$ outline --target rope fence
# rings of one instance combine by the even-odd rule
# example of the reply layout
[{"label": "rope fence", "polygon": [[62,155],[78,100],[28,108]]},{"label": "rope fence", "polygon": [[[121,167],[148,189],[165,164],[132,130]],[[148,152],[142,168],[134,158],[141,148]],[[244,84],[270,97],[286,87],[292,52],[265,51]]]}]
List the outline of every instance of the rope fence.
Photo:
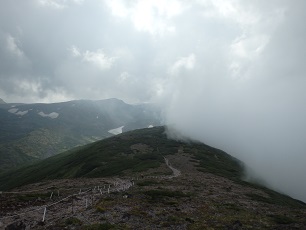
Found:
[{"label": "rope fence", "polygon": [[[71,204],[67,205],[68,210],[70,206],[72,213],[75,213],[77,206],[85,207],[85,211],[89,206],[89,202],[93,207],[94,203],[94,197],[121,191],[126,191],[130,188],[135,185],[135,181],[147,179],[170,179],[174,177],[173,175],[160,175],[158,176],[146,176],[134,177],[124,180],[120,178],[120,182],[116,181],[112,183],[108,183],[101,185],[88,188],[57,188],[53,186],[42,189],[23,191],[11,191],[13,192],[0,191],[0,195],[3,194],[23,194],[25,195],[31,193],[44,191],[48,192],[51,191],[50,195],[49,200],[52,200],[56,195],[53,190],[57,191],[57,197],[61,196],[60,195],[60,191],[78,190],[78,192],[67,196],[57,201],[50,204],[47,204],[27,210],[24,210],[23,212],[5,216],[0,216],[0,224],[4,221],[8,222],[11,220],[9,224],[29,214],[32,219],[33,217],[33,213],[37,212],[37,216],[42,222],[46,222],[46,217],[51,208],[71,198],[73,198]],[[54,221],[60,218],[51,218],[55,215],[48,219]],[[91,199],[87,197],[90,192],[92,192]],[[169,168],[169,164],[167,159],[165,158],[166,163]],[[80,202],[75,202],[75,199]],[[79,203],[83,202],[83,205]]]}]

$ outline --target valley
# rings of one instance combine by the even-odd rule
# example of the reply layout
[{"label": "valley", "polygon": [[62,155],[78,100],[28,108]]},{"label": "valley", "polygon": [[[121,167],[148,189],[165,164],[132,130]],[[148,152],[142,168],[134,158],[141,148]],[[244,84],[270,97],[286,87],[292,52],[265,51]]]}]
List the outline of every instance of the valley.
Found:
[{"label": "valley", "polygon": [[117,99],[108,99],[99,101],[83,100],[71,101],[59,103],[47,104],[30,104],[6,103],[0,104],[0,172],[19,166],[49,157],[71,149],[75,147],[80,146],[124,132],[135,129],[161,125],[162,123],[159,109],[152,104],[129,105],[122,101]]}]

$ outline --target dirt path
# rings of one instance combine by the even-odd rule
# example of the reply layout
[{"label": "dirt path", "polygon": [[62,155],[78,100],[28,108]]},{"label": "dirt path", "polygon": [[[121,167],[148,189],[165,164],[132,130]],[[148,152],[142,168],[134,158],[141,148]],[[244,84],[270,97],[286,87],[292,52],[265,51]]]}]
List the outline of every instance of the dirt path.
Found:
[{"label": "dirt path", "polygon": [[173,174],[173,175],[168,178],[170,178],[177,177],[181,175],[181,171],[171,166],[171,164],[170,164],[168,159],[164,157],[166,165],[172,170]]}]

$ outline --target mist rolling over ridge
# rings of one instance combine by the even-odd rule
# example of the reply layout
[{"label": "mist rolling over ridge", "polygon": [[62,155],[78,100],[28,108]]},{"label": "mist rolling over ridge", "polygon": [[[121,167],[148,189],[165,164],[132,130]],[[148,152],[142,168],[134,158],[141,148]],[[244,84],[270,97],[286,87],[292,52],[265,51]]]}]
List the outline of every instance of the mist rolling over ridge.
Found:
[{"label": "mist rolling over ridge", "polygon": [[[99,100],[110,98],[119,98],[130,104],[152,102],[158,104],[164,111],[164,121],[183,135],[221,149],[246,163],[249,168],[249,176],[262,178],[272,188],[299,199],[306,201],[305,167],[306,159],[306,47],[305,14],[306,2],[301,0],[292,1],[286,0],[256,1],[248,2],[240,0],[221,1],[207,0],[196,0],[192,1],[174,0],[159,1],[147,0],[122,1],[76,0],[70,1],[50,0],[39,0],[21,1],[13,0],[0,3],[0,97],[7,103],[18,102],[22,103],[53,102],[84,99]],[[120,127],[125,124],[121,124],[111,129]]]}]

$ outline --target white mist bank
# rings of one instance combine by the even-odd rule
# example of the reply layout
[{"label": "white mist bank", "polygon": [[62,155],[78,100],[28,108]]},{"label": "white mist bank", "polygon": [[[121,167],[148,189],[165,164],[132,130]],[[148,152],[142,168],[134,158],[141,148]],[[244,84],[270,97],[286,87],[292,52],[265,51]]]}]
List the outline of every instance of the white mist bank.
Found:
[{"label": "white mist bank", "polygon": [[[266,181],[269,187],[306,202],[306,185],[303,181],[306,174],[305,164],[306,160],[306,110],[303,105],[305,96],[302,85],[306,85],[306,81],[302,79],[294,84],[285,84],[274,87],[262,84],[240,85],[240,90],[234,90],[230,87],[222,87],[222,90],[218,89],[217,84],[213,85],[210,91],[204,91],[196,95],[190,91],[198,90],[193,83],[191,88],[188,83],[184,84],[184,93],[177,94],[175,100],[171,100],[166,113],[168,123],[172,124],[176,131],[188,137],[199,140],[207,144],[221,149],[246,163],[248,167],[249,177],[259,177]],[[201,81],[197,84],[201,89],[201,85],[206,83]]]}]

